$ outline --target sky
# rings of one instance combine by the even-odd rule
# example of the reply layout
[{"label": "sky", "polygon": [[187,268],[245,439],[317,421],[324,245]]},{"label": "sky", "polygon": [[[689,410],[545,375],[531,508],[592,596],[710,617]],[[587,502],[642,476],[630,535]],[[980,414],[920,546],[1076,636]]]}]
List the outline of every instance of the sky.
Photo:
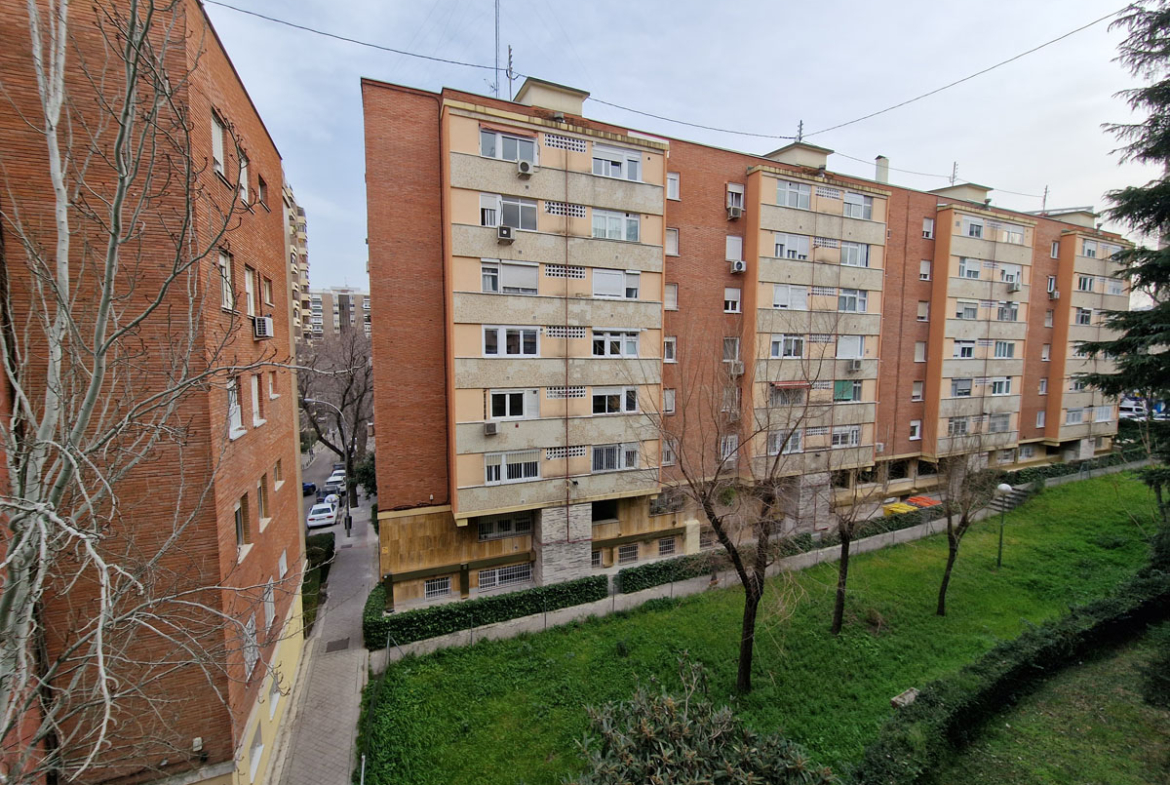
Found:
[{"label": "sky", "polygon": [[[794,135],[802,120],[806,141],[838,151],[829,160],[829,170],[872,178],[877,154],[890,158],[890,183],[925,190],[945,186],[956,164],[958,179],[992,187],[993,205],[1024,211],[1040,210],[1046,185],[1049,208],[1103,205],[1106,191],[1154,179],[1158,170],[1118,161],[1116,140],[1101,125],[1133,119],[1119,92],[1137,83],[1114,59],[1122,31],[1101,23],[956,87],[868,120],[823,133],[817,132],[904,101],[1019,54],[1123,7],[1123,3],[1082,0],[990,0],[968,7],[928,0],[849,1],[742,0],[738,3],[673,0],[558,2],[551,0],[500,0],[501,60],[512,44],[515,71],[586,90],[597,99],[678,120],[759,134]],[[445,86],[490,95],[494,71],[435,63],[334,40],[209,4],[207,12],[282,155],[286,177],[307,213],[311,287],[368,286],[361,77],[436,91]],[[223,0],[242,8],[350,38],[413,52],[491,66],[495,63],[494,0],[283,0]],[[692,128],[628,112],[589,100],[584,115],[641,131],[763,154],[787,142]]]}]

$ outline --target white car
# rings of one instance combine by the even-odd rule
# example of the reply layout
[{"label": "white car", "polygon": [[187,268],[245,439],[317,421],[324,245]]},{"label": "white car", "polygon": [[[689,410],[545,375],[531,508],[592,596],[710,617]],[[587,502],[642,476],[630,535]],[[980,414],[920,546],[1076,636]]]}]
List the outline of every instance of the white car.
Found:
[{"label": "white car", "polygon": [[324,503],[313,505],[310,511],[307,518],[306,524],[309,529],[334,525],[336,522],[337,511],[335,506]]}]

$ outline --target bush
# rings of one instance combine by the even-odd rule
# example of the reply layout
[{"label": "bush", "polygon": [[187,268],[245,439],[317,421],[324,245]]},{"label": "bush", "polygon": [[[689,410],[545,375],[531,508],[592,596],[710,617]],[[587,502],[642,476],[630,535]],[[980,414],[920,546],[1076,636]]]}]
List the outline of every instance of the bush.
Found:
[{"label": "bush", "polygon": [[1149,664],[1141,668],[1142,680],[1141,686],[1143,698],[1149,705],[1170,710],[1170,625],[1162,625],[1153,633],[1154,657]]},{"label": "bush", "polygon": [[1082,461],[1074,461],[1031,467],[1004,473],[1004,481],[1014,485],[1033,484],[1040,481],[1123,464],[1143,459],[1145,455],[1141,449],[1130,448],[1099,457]]},{"label": "bush", "polygon": [[490,624],[605,599],[609,593],[608,576],[598,575],[561,583],[463,601],[385,615],[385,587],[379,583],[370,593],[363,612],[363,636],[366,647],[371,650],[385,648],[388,638],[399,645]]},{"label": "bush", "polygon": [[335,554],[334,533],[323,533],[306,537],[305,568],[302,587],[302,609],[304,629],[306,635],[310,632],[315,621],[319,604],[324,593],[322,588],[326,582]]},{"label": "bush", "polygon": [[1170,575],[1147,567],[1110,597],[1070,609],[1070,614],[1038,626],[1032,626],[1016,639],[999,643],[995,648],[954,675],[927,684],[913,704],[902,709],[882,727],[875,742],[867,748],[853,779],[865,785],[907,785],[917,782],[934,769],[944,756],[966,744],[983,723],[1035,683],[1103,646],[1117,645],[1142,632],[1149,623],[1170,614]]}]

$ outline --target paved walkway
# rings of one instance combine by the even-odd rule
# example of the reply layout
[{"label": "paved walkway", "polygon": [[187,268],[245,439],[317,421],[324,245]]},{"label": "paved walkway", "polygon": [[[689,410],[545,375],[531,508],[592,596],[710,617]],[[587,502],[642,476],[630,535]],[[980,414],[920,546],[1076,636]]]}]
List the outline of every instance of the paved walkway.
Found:
[{"label": "paved walkway", "polygon": [[[335,526],[336,557],[328,578],[326,603],[321,609],[311,635],[305,644],[305,673],[288,727],[280,757],[272,772],[272,785],[348,785],[355,764],[354,755],[362,689],[366,685],[368,670],[368,653],[363,646],[361,626],[362,609],[369,592],[376,581],[378,548],[377,536],[369,522],[369,502],[363,501],[366,506],[354,509],[352,537],[347,539],[342,525]],[[332,461],[332,452],[318,453],[318,461]]]}]

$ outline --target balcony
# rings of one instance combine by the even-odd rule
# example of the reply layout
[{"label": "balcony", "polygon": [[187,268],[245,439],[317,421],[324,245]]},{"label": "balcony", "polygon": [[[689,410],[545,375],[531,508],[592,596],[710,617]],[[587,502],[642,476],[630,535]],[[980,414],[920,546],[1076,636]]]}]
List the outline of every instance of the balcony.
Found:
[{"label": "balcony", "polygon": [[950,318],[946,319],[945,338],[973,339],[1004,340],[1022,340],[1026,337],[1027,325],[1021,312],[1021,319],[1017,322],[980,319],[976,320],[967,320]]},{"label": "balcony", "polygon": [[[990,358],[948,358],[943,360],[941,377],[948,379],[953,378],[994,377],[1004,376],[1011,377],[1018,377],[1023,374],[1024,364],[1023,359]],[[989,346],[986,351],[993,351]]]},{"label": "balcony", "polygon": [[850,370],[851,360],[838,359],[832,355],[822,358],[758,359],[756,365],[756,381],[764,382],[781,381],[826,381],[877,378],[878,359],[862,359],[860,370],[856,371]]},{"label": "balcony", "polygon": [[939,401],[939,418],[945,418],[957,416],[977,416],[987,414],[1012,413],[1020,411],[1020,395],[982,396],[975,396],[962,397],[946,397]]},{"label": "balcony", "polygon": [[1030,286],[1024,285],[1017,291],[1011,291],[1011,284],[996,280],[982,280],[954,277],[949,277],[947,291],[948,296],[966,300],[981,300],[1028,302],[1030,295]]},{"label": "balcony", "polygon": [[489,388],[561,386],[566,385],[636,385],[661,383],[661,361],[656,358],[594,358],[572,357],[567,362],[562,358],[455,358],[455,387],[476,389]]},{"label": "balcony", "polygon": [[886,246],[886,224],[882,222],[863,220],[793,208],[762,204],[761,227],[765,230],[831,238],[877,246]]},{"label": "balcony", "polygon": [[869,291],[881,291],[884,283],[884,270],[877,267],[864,268],[860,267],[844,266],[837,263],[817,263],[812,261],[785,259],[768,256],[761,256],[759,262],[759,277],[762,282],[783,283],[810,286],[836,286],[863,289]]},{"label": "balcony", "polygon": [[791,310],[762,307],[757,310],[757,331],[762,334],[797,334],[876,335],[880,333],[881,313],[863,313],[841,312],[834,310]]},{"label": "balcony", "polygon": [[566,240],[563,235],[528,231],[514,231],[515,241],[510,245],[502,245],[498,242],[495,228],[455,223],[452,227],[452,255],[476,258],[499,258],[503,255],[510,259],[551,264],[567,264],[655,272],[663,272],[663,248],[655,245],[580,237],[569,237],[566,256]]},{"label": "balcony", "polygon": [[658,469],[652,468],[594,474],[576,475],[569,479],[558,477],[502,485],[462,487],[457,490],[458,514],[460,518],[488,511],[528,506],[551,505],[575,504],[598,498],[655,494],[659,492]]},{"label": "balcony", "polygon": [[950,253],[954,256],[978,258],[1022,265],[1031,265],[1032,259],[1032,250],[1030,246],[996,242],[957,234],[952,237],[951,249]]},{"label": "balcony", "polygon": [[[453,296],[454,323],[492,324],[504,319],[508,324],[541,326],[567,324],[577,326],[603,326],[607,328],[632,328],[655,329],[662,327],[662,305],[657,301],[570,297],[566,308],[565,298],[556,297],[455,292]],[[651,296],[657,296],[657,292],[644,292]]]},{"label": "balcony", "polygon": [[776,467],[777,475],[790,476],[869,466],[874,464],[874,448],[871,444],[837,449],[811,449],[804,452],[784,455],[777,461],[775,456],[754,456],[753,461],[753,469],[757,476],[761,476]]},{"label": "balcony", "polygon": [[457,423],[456,428],[456,453],[463,454],[521,450],[569,445],[582,445],[639,442],[658,438],[658,432],[648,414],[637,413],[575,417],[569,417],[567,437],[565,420],[557,417],[539,419],[505,420],[496,421],[497,435],[484,436],[484,422]]}]

